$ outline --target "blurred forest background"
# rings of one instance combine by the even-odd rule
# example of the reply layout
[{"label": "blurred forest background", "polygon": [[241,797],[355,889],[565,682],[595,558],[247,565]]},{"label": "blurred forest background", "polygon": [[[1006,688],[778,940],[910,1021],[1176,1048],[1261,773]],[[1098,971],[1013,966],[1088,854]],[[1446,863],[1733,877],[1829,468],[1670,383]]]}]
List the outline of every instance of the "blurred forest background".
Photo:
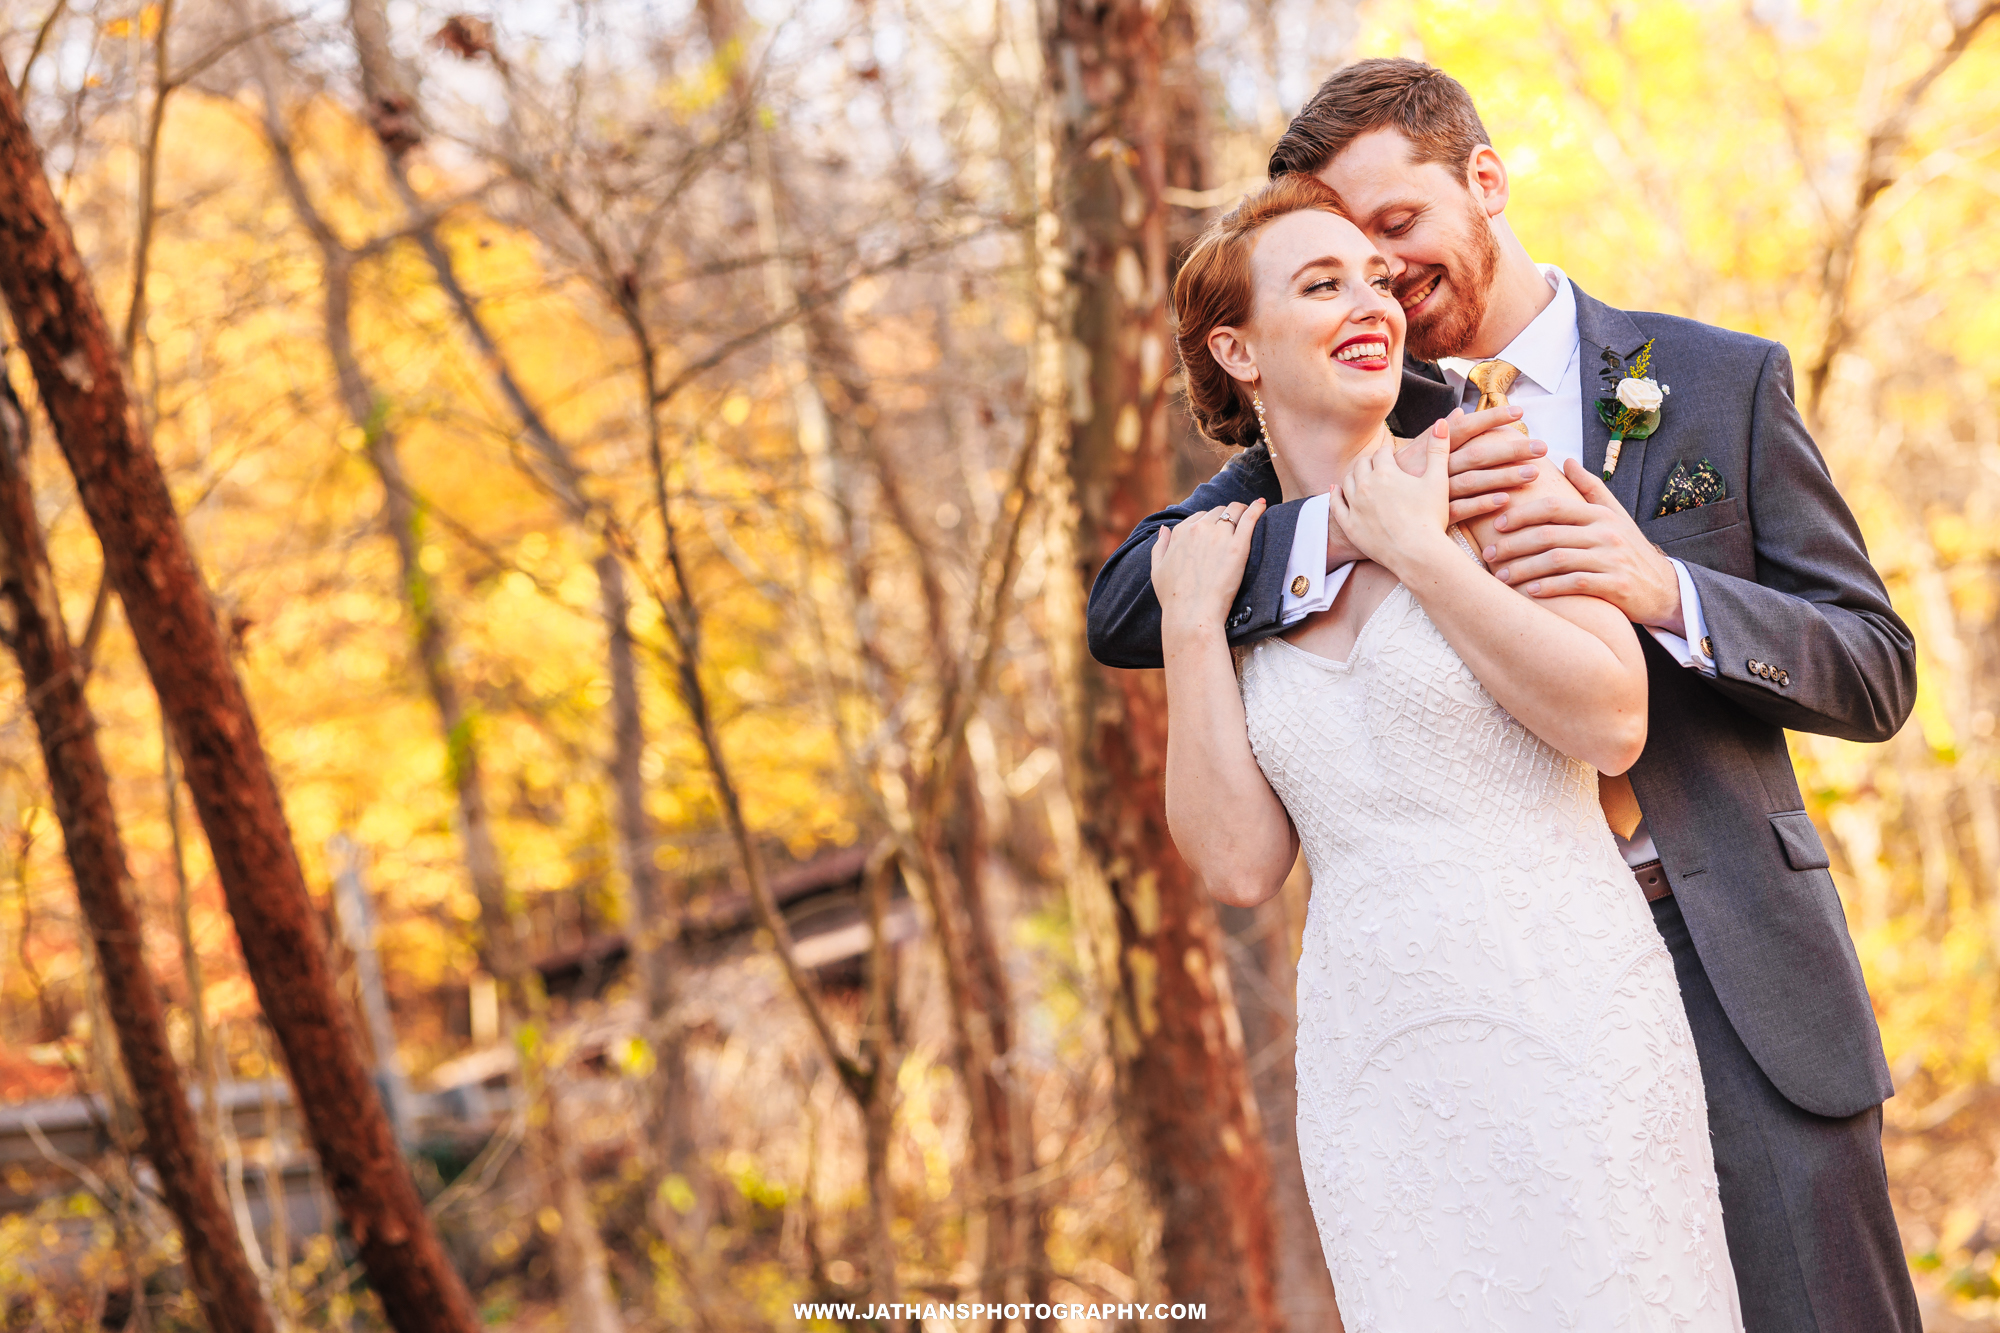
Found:
[{"label": "blurred forest background", "polygon": [[[1510,219],[1531,252],[1614,305],[1679,313],[1787,342],[1809,420],[1922,652],[1918,716],[1882,747],[1798,736],[1794,748],[1867,971],[1897,1082],[1885,1139],[1905,1243],[1934,1329],[2000,1328],[2000,622],[2000,291],[2000,20],[1974,0],[1362,2],[1343,0],[522,0],[478,13],[420,0],[2,0],[0,52],[96,290],[261,728],[335,980],[445,1249],[489,1325],[573,1330],[794,1328],[795,1301],[1190,1300],[1229,1330],[1337,1327],[1291,1140],[1291,970],[1307,884],[1254,911],[1211,908],[1167,844],[1156,784],[1163,734],[1156,680],[1093,668],[1081,651],[1081,600],[1097,564],[1136,519],[1219,466],[1174,405],[1164,295],[1177,247],[1253,182],[1290,114],[1343,59],[1401,53],[1437,62],[1470,87],[1515,181]],[[25,407],[25,473],[95,717],[167,1034],[270,1328],[378,1329],[385,1310],[301,1119],[154,687],[10,323],[5,371]],[[0,1328],[203,1327],[125,1077],[20,674],[7,662],[0,695]]]}]

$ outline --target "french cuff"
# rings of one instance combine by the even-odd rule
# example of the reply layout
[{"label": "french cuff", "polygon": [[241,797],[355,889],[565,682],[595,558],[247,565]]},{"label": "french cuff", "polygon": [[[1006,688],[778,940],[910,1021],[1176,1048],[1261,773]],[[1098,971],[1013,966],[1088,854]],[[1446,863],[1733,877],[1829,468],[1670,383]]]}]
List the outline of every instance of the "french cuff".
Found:
[{"label": "french cuff", "polygon": [[1712,647],[1702,611],[1699,594],[1684,563],[1669,556],[1677,576],[1682,617],[1687,634],[1685,638],[1664,629],[1648,626],[1648,632],[1680,665],[1697,671],[1705,677],[1714,678],[1717,674]]},{"label": "french cuff", "polygon": [[1322,493],[1307,498],[1301,504],[1290,555],[1285,573],[1280,606],[1280,625],[1289,626],[1311,614],[1330,608],[1353,567],[1349,563],[1330,572],[1325,569],[1330,517],[1329,495]]}]

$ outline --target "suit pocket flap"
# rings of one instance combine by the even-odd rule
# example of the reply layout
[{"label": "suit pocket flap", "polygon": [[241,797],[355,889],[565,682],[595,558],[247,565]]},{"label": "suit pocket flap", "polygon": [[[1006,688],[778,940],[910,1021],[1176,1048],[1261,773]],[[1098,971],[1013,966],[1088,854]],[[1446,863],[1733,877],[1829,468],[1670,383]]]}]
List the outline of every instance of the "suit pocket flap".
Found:
[{"label": "suit pocket flap", "polygon": [[1821,839],[1808,814],[1802,810],[1769,815],[1769,819],[1782,845],[1788,863],[1795,871],[1829,867],[1829,858]]},{"label": "suit pocket flap", "polygon": [[1741,506],[1734,495],[1722,499],[1667,515],[1644,519],[1642,530],[1648,539],[1663,545],[1732,525],[1742,520]]}]

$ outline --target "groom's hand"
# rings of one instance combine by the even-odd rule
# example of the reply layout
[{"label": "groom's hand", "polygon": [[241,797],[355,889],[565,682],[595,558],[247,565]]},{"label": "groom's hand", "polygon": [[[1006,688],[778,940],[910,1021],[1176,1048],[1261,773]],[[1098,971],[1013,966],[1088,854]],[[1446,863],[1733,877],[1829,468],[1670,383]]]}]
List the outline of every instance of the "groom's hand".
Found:
[{"label": "groom's hand", "polygon": [[1565,463],[1564,474],[1578,492],[1575,497],[1540,497],[1524,502],[1495,521],[1501,533],[1481,554],[1500,580],[1538,598],[1577,594],[1595,596],[1616,606],[1631,622],[1684,634],[1678,577],[1670,560],[1644,537],[1633,519],[1600,479],[1573,459]]},{"label": "groom's hand", "polygon": [[[1535,475],[1531,463],[1546,454],[1548,445],[1511,428],[1522,416],[1520,407],[1508,406],[1467,413],[1457,408],[1445,419],[1450,435],[1449,523],[1457,524],[1497,512],[1508,503],[1512,491],[1527,484]],[[1363,557],[1331,516],[1328,525],[1328,570]],[[1428,430],[1398,449],[1396,457],[1406,474],[1422,475],[1426,468]]]},{"label": "groom's hand", "polygon": [[[1510,501],[1510,493],[1535,479],[1534,462],[1548,453],[1546,444],[1513,427],[1521,418],[1521,408],[1508,406],[1467,413],[1457,408],[1445,420],[1450,429],[1450,523],[1462,523],[1500,510]],[[1421,436],[1398,452],[1407,472],[1421,469],[1424,456],[1424,440]]]}]

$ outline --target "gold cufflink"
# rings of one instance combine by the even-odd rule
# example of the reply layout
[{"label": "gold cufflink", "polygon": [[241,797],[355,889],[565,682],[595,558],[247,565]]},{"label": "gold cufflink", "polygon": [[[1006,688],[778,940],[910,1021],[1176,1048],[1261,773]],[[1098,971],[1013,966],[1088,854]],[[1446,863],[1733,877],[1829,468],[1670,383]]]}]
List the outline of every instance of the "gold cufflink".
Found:
[{"label": "gold cufflink", "polygon": [[1294,596],[1301,597],[1305,596],[1310,587],[1310,581],[1307,576],[1302,574],[1295,577],[1291,584],[1291,591]]},{"label": "gold cufflink", "polygon": [[1710,636],[1704,634],[1699,641],[1700,650],[1703,656],[1713,659],[1714,652]]}]

